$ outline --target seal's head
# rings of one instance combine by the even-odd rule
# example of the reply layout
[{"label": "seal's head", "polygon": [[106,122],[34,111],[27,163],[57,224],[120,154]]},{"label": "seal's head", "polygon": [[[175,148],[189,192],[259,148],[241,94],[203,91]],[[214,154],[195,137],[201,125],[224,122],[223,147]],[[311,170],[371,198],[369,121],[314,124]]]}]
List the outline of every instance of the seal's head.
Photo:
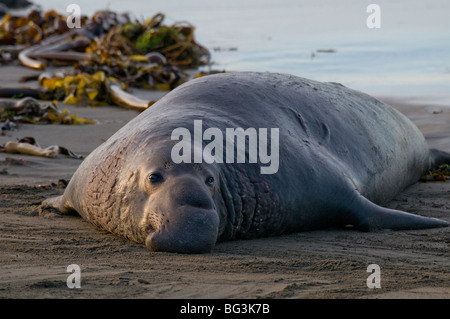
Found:
[{"label": "seal's head", "polygon": [[211,251],[218,239],[220,219],[216,207],[215,198],[218,191],[218,174],[213,165],[202,163],[184,163],[176,164],[171,160],[168,145],[160,145],[159,147],[153,146],[150,151],[146,151],[136,156],[132,162],[141,164],[126,172],[133,172],[129,175],[122,175],[122,183],[128,184],[126,204],[130,214],[134,215],[135,224],[139,225],[139,232],[145,236],[145,244],[151,251],[159,251],[185,253],[201,253]]},{"label": "seal's head", "polygon": [[145,177],[145,189],[149,197],[145,209],[152,223],[149,224],[152,228],[146,239],[146,245],[150,250],[189,253],[198,253],[210,251],[214,246],[218,236],[219,217],[212,197],[214,190],[215,179],[213,174],[199,165],[179,164],[174,166],[154,167],[149,170]]}]

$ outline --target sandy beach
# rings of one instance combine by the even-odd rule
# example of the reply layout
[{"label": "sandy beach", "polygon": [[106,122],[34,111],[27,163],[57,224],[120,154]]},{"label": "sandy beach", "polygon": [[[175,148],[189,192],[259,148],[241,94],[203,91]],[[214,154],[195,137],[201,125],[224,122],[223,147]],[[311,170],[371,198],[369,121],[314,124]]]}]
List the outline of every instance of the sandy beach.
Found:
[{"label": "sandy beach", "polygon": [[[62,216],[50,213],[41,214],[39,208],[42,199],[64,192],[60,180],[69,180],[82,160],[59,156],[53,159],[17,154],[0,153],[0,255],[0,298],[446,298],[450,298],[450,228],[407,231],[385,231],[364,233],[348,229],[334,229],[252,240],[219,243],[211,254],[189,255],[150,252],[143,246],[118,238],[95,227],[77,216]],[[91,108],[58,103],[58,107],[68,109],[79,116],[98,120],[98,125],[21,125],[16,131],[6,131],[6,136],[0,136],[0,144],[30,136],[35,138],[41,146],[61,145],[84,157],[139,113],[113,106]],[[430,146],[450,152],[450,105],[444,106],[385,97],[377,97],[407,115],[424,134]],[[450,183],[424,183],[418,182],[397,196],[388,206],[414,213],[443,219],[450,222]],[[19,66],[2,66],[0,70],[0,87],[17,87],[19,78],[35,72]],[[66,284],[67,267],[75,263],[81,267],[81,289],[69,289]],[[370,274],[366,268],[372,264],[379,264],[381,272],[381,288],[368,288],[366,281]],[[165,92],[134,90],[135,95],[152,100],[158,100]]]}]

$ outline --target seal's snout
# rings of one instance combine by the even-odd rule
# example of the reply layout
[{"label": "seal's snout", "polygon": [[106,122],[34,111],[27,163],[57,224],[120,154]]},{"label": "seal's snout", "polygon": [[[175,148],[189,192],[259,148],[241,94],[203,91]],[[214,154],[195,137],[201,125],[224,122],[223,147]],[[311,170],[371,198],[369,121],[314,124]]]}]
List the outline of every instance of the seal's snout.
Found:
[{"label": "seal's snout", "polygon": [[203,191],[193,190],[186,189],[177,194],[174,199],[177,200],[180,206],[189,206],[202,209],[213,209],[214,205],[211,196],[207,193]]},{"label": "seal's snout", "polygon": [[203,253],[210,252],[213,248],[216,242],[218,236],[219,222],[219,217],[217,212],[211,195],[207,188],[193,178],[180,178],[167,185],[167,189],[166,195],[159,207],[160,212],[163,216],[162,221],[157,230],[151,233],[147,236],[146,243],[147,248],[153,251],[159,251],[183,253]]},{"label": "seal's snout", "polygon": [[214,205],[211,195],[204,185],[200,181],[193,177],[189,176],[185,176],[176,179],[170,182],[166,185],[167,189],[167,195],[170,196],[170,203],[165,207],[169,207],[176,210],[181,206],[187,206],[195,208],[206,209],[213,209]]},{"label": "seal's snout", "polygon": [[218,234],[219,220],[218,216],[215,210],[196,209],[195,210],[190,207],[181,211],[178,219],[167,220],[158,230],[149,234],[146,240],[146,245],[149,250],[156,251],[183,253],[203,253],[210,252],[213,248],[216,242]]}]

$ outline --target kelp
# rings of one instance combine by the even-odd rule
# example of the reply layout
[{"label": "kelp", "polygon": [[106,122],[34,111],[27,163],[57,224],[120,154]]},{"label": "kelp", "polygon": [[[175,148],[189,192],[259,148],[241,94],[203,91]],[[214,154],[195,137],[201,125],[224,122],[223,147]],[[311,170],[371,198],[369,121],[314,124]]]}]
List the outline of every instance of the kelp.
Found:
[{"label": "kelp", "polygon": [[433,170],[429,170],[424,176],[422,176],[420,180],[423,182],[445,182],[450,179],[450,165],[446,164],[443,164]]},{"label": "kelp", "polygon": [[44,73],[39,77],[39,83],[42,88],[42,95],[48,99],[52,99],[61,100],[65,103],[70,104],[76,104],[81,103],[94,106],[99,105],[106,105],[110,100],[109,96],[108,83],[110,81],[118,81],[115,79],[106,77],[104,72],[98,71],[92,75],[88,74],[70,75],[60,72],[52,75]]},{"label": "kelp", "polygon": [[48,64],[44,61],[45,59],[56,62],[59,65],[74,63],[82,61],[93,60],[97,59],[96,55],[75,51],[78,50],[83,50],[90,42],[91,35],[81,30],[73,30],[63,34],[50,37],[42,41],[38,44],[30,46],[23,50],[18,55],[18,59],[21,64],[27,67],[34,69],[42,70],[46,68]]},{"label": "kelp", "polygon": [[41,74],[39,81],[41,86],[40,97],[43,99],[54,99],[61,100],[67,104],[81,104],[94,106],[109,105],[113,104],[142,111],[155,102],[141,99],[125,91],[127,88],[124,83],[119,81],[113,77],[107,77],[103,71],[99,71],[91,75],[86,73],[82,73],[75,75],[67,75],[63,73],[56,73],[52,75]]},{"label": "kelp", "polygon": [[188,75],[180,69],[168,63],[164,56],[158,53],[153,52],[145,55],[137,54],[133,54],[129,56],[117,56],[112,52],[109,56],[105,53],[99,56],[99,61],[94,62],[89,60],[78,63],[74,66],[75,72],[82,73],[93,74],[100,71],[105,73],[106,76],[115,78],[127,86],[146,89],[170,90],[185,82],[188,77]]},{"label": "kelp", "polygon": [[168,26],[162,24],[164,17],[163,13],[159,13],[147,20],[142,25],[125,25],[122,29],[122,33],[128,36],[135,45],[138,50],[143,53],[154,52],[159,52],[165,56],[167,60],[171,65],[184,66],[203,65],[209,63],[210,54],[207,49],[195,42],[194,37],[194,33],[195,27],[187,22],[178,22]]},{"label": "kelp", "polygon": [[210,63],[210,54],[208,50],[196,42],[194,36],[195,27],[187,22],[177,22],[171,25],[164,25],[164,14],[158,13],[146,21],[132,20],[128,14],[120,14],[110,11],[98,11],[91,17],[82,16],[80,29],[68,29],[66,21],[66,17],[54,11],[43,12],[33,11],[28,16],[18,17],[7,14],[0,23],[0,63],[8,63],[16,59],[25,66],[38,70],[44,70],[49,63],[68,64],[73,66],[72,71],[50,75],[46,74],[45,79],[41,81],[39,96],[48,99],[62,100],[66,103],[84,104],[96,106],[120,102],[119,104],[142,110],[142,105],[151,105],[152,101],[144,103],[127,95],[127,89],[135,87],[145,89],[170,90],[190,79],[188,74],[182,71],[186,68],[193,68]]},{"label": "kelp", "polygon": [[53,10],[43,13],[34,9],[26,16],[15,16],[8,13],[5,15],[0,23],[0,45],[35,44],[46,38],[56,34],[61,34],[70,31],[67,25],[65,17]]},{"label": "kelp", "polygon": [[[17,101],[15,101],[0,99],[0,122],[13,123],[15,124],[13,126],[9,125],[10,128],[17,127],[18,123],[43,124],[93,124],[97,122],[87,118],[79,118],[77,114],[71,114],[69,110],[65,109],[61,110],[57,107],[56,102],[54,101],[47,105],[42,105],[34,98],[27,97]],[[2,127],[2,131],[9,128]]]},{"label": "kelp", "polygon": [[195,41],[194,36],[195,27],[187,22],[177,22],[171,25],[164,25],[163,21],[165,17],[163,13],[158,13],[151,18],[143,22],[136,20],[132,21],[128,14],[120,14],[110,11],[98,11],[90,18],[83,16],[81,20],[81,30],[67,28],[67,17],[52,10],[45,13],[34,10],[24,17],[20,16],[5,15],[0,23],[0,45],[17,45],[24,44],[29,46],[38,44],[55,36],[75,31],[86,34],[90,39],[91,43],[78,52],[94,53],[104,62],[105,58],[140,54],[144,55],[151,52],[158,52],[164,56],[169,64],[181,66],[192,67],[208,64],[210,57],[209,51]]}]

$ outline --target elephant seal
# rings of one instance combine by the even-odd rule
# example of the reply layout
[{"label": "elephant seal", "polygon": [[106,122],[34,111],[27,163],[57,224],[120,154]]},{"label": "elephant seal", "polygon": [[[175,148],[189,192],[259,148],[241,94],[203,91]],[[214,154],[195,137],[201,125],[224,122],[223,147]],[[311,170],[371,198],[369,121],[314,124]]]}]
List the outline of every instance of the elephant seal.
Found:
[{"label": "elephant seal", "polygon": [[[192,80],[177,88],[132,120],[88,156],[75,173],[63,195],[43,202],[64,212],[75,210],[85,219],[103,229],[147,246],[150,250],[186,253],[199,253],[211,251],[217,241],[252,238],[349,225],[364,231],[376,229],[415,229],[448,226],[448,222],[381,207],[398,193],[418,180],[433,162],[435,156],[449,160],[449,154],[437,151],[430,152],[423,136],[415,125],[393,108],[365,94],[334,83],[322,83],[285,74],[263,73],[222,73]],[[250,154],[256,146],[227,147],[230,138],[225,134],[241,128],[248,145],[253,132],[260,133],[258,141],[259,153]],[[262,167],[270,167],[267,158],[269,149],[277,153],[277,163],[270,172],[262,173]],[[269,131],[264,129],[273,129],[271,137],[275,137],[278,128],[279,140],[269,138]],[[245,159],[238,159],[244,151]]]}]

